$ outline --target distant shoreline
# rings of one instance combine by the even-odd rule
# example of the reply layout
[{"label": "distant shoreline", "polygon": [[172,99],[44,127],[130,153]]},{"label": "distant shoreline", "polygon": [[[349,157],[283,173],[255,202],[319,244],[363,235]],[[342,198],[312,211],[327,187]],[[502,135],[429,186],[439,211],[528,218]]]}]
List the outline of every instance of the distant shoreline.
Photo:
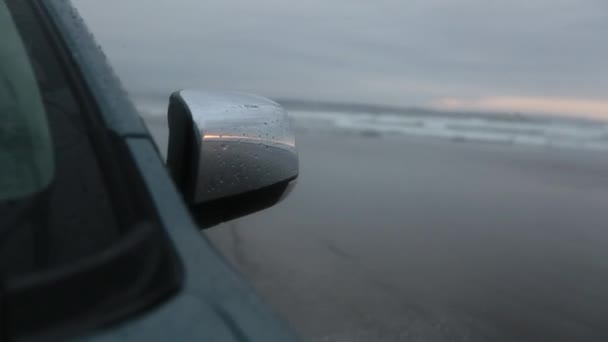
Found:
[{"label": "distant shoreline", "polygon": [[539,123],[557,121],[570,122],[580,124],[606,124],[607,122],[600,119],[574,117],[562,114],[545,114],[513,112],[470,111],[456,111],[438,110],[421,107],[406,107],[371,104],[343,103],[337,102],[315,101],[307,101],[291,99],[274,99],[288,110],[297,110],[319,112],[362,113],[377,114],[395,114],[421,116],[452,117],[455,118],[491,118],[498,121],[519,121]]}]

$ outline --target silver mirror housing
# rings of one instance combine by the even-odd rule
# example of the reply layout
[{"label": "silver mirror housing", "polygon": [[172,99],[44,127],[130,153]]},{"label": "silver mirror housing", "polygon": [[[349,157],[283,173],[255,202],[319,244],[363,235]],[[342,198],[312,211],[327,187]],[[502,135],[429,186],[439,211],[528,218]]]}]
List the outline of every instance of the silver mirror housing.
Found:
[{"label": "silver mirror housing", "polygon": [[[261,202],[267,207],[281,200],[298,175],[298,159],[294,136],[285,110],[276,102],[259,96],[241,93],[221,93],[193,90],[182,90],[171,94],[168,113],[169,137],[167,156],[167,165],[172,177],[188,203],[198,211],[222,211],[221,217],[206,221],[223,221],[262,209],[258,208]],[[206,212],[207,216],[218,216]]]}]

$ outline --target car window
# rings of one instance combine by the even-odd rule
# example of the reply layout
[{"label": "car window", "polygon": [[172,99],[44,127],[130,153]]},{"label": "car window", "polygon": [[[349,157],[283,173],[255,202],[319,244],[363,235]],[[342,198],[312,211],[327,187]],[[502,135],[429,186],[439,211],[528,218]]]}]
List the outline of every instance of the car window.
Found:
[{"label": "car window", "polygon": [[28,58],[13,22],[4,3],[0,3],[0,39],[3,43],[0,47],[0,163],[0,200],[16,199],[39,191],[49,185],[54,173],[54,164],[52,147],[46,114],[31,66],[28,62]]},{"label": "car window", "polygon": [[5,277],[48,268],[91,254],[109,244],[120,235],[119,225],[93,141],[87,112],[69,80],[65,66],[60,61],[47,33],[43,29],[24,1],[1,1],[0,6],[0,35],[2,43],[0,50],[0,118],[0,157],[2,164],[0,171],[0,276]]}]

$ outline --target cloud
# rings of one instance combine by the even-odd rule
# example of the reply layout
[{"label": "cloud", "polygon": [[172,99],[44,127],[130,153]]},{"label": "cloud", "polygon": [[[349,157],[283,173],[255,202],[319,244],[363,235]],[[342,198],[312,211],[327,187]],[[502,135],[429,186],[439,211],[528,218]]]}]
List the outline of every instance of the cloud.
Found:
[{"label": "cloud", "polygon": [[437,98],[489,98],[499,93],[528,98],[604,99],[608,93],[608,21],[608,0],[524,0],[502,1],[474,0],[381,0],[373,1],[333,0],[284,1],[278,0],[155,0],[153,6],[145,0],[117,0],[97,1],[73,0],[130,92],[140,94],[151,93],[166,94],[180,88],[191,87],[248,91],[271,97],[408,106],[434,105]]}]

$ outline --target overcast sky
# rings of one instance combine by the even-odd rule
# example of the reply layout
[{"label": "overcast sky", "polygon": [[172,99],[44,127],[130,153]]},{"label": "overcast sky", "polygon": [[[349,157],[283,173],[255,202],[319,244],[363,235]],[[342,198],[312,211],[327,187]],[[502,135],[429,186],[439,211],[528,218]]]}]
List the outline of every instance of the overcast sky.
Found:
[{"label": "overcast sky", "polygon": [[608,0],[399,0],[395,1],[313,0],[292,1],[280,0],[73,0],[130,92],[135,95],[168,96],[171,91],[189,87],[253,92],[273,98],[435,107],[447,109],[466,109],[565,113],[608,117]]}]

